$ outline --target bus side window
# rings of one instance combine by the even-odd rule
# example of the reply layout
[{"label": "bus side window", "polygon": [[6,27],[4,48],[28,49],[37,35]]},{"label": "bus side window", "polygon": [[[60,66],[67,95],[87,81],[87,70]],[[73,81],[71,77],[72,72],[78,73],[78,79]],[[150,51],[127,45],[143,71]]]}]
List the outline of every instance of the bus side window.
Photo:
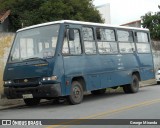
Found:
[{"label": "bus side window", "polygon": [[109,54],[118,53],[118,49],[116,40],[115,39],[115,34],[114,30],[110,29],[102,28],[97,28],[96,31],[97,40],[98,46],[98,50],[100,54]]},{"label": "bus side window", "polygon": [[64,40],[62,52],[64,54],[78,55],[82,53],[82,51],[80,39],[80,33],[78,29],[74,29],[74,38],[75,36],[74,40],[71,40],[71,42],[68,38],[69,35],[68,34],[69,31],[67,30],[66,34],[64,38]]},{"label": "bus side window", "polygon": [[144,32],[136,32],[136,34],[135,34],[137,42],[136,43],[138,53],[150,53],[151,49],[150,48],[148,34]]},{"label": "bus side window", "polygon": [[93,29],[88,27],[84,27],[82,28],[83,36],[85,51],[85,53],[88,54],[96,54],[96,46],[94,37],[93,33]]},{"label": "bus side window", "polygon": [[129,30],[117,30],[117,34],[119,43],[119,48],[121,53],[133,53],[135,50],[135,45],[133,41],[133,35],[131,31]]}]

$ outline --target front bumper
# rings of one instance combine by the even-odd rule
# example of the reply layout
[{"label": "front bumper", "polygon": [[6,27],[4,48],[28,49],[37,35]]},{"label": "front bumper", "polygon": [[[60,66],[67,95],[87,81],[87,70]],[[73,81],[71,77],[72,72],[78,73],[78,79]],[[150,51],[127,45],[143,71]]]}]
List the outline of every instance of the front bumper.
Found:
[{"label": "front bumper", "polygon": [[61,87],[59,83],[57,84],[51,84],[41,85],[34,87],[4,87],[4,93],[8,99],[12,99],[23,98],[23,95],[26,94],[32,94],[33,96],[33,98],[51,98],[61,96]]}]

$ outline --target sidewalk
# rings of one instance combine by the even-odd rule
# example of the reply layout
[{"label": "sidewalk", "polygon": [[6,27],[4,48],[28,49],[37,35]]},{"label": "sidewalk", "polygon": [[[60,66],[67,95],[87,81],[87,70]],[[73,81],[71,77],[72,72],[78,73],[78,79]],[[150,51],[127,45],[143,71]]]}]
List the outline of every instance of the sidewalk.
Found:
[{"label": "sidewalk", "polygon": [[[0,95],[0,110],[1,110],[14,107],[21,106],[25,105],[25,102],[24,104],[23,99],[6,99],[5,97],[1,97]],[[152,86],[156,84],[156,82],[153,78],[152,80],[149,80],[140,82],[140,87],[143,87]],[[116,92],[116,90],[113,91]]]},{"label": "sidewalk", "polygon": [[142,81],[140,83],[140,87],[150,86],[158,84],[157,83],[155,79],[150,79],[152,80]]},{"label": "sidewalk", "polygon": [[25,105],[23,101],[23,99],[9,99],[0,97],[0,110],[7,109],[8,108],[15,107],[23,105]]}]

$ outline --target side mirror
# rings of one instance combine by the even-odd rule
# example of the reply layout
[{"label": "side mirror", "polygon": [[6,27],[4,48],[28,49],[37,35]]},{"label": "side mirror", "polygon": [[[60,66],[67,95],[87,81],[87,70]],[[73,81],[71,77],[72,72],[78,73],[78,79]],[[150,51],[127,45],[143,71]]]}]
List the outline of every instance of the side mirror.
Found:
[{"label": "side mirror", "polygon": [[75,38],[74,33],[74,29],[69,29],[69,41],[73,41]]}]

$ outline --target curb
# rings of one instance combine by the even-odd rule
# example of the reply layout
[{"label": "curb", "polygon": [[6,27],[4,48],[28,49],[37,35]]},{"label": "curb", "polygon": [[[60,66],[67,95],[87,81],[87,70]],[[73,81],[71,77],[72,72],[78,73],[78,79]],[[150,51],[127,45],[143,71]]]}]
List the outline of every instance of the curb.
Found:
[{"label": "curb", "polygon": [[152,86],[157,84],[156,80],[154,79],[149,80],[140,82],[140,88],[143,87]]},{"label": "curb", "polygon": [[16,104],[14,105],[2,106],[0,106],[0,110],[2,110],[14,108],[19,107],[25,104]]},{"label": "curb", "polygon": [[8,99],[2,95],[0,95],[0,110],[2,110],[10,108],[19,107],[17,106],[25,105],[22,99],[13,99],[15,100],[11,99]]}]

